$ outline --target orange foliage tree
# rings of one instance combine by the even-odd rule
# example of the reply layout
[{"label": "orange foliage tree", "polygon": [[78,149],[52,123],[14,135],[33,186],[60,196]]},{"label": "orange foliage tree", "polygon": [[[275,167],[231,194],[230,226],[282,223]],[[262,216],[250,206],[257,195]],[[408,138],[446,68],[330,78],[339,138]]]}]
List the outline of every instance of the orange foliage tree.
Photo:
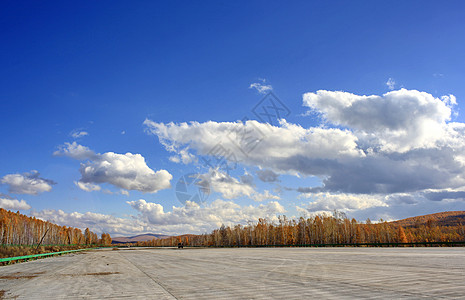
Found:
[{"label": "orange foliage tree", "polygon": [[41,220],[34,217],[29,217],[18,212],[17,213],[0,208],[0,245],[63,245],[96,245],[100,242],[106,245],[111,244],[111,240],[110,235],[106,234],[99,242],[98,236],[87,228],[84,235],[80,229],[57,225],[50,222]]}]

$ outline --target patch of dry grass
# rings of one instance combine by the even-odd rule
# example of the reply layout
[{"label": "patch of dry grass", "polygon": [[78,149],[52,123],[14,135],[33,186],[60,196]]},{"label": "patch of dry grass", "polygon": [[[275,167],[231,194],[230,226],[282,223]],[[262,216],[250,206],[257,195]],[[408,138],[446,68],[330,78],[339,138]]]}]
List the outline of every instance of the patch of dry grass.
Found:
[{"label": "patch of dry grass", "polygon": [[40,246],[39,248],[28,246],[6,246],[2,245],[0,248],[0,258],[4,258],[22,256],[39,254],[46,253],[63,251],[80,249],[82,248],[87,248],[83,246]]}]

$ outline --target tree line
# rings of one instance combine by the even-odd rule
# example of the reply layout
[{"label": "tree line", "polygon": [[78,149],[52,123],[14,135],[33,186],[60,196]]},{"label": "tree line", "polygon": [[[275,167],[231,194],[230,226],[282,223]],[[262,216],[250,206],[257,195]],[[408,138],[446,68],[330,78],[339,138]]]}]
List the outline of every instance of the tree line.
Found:
[{"label": "tree line", "polygon": [[137,243],[138,246],[175,246],[179,243],[190,246],[238,247],[245,246],[293,246],[335,244],[366,244],[444,242],[460,242],[465,241],[465,224],[460,223],[455,226],[439,226],[435,220],[431,219],[426,223],[405,227],[381,220],[373,224],[369,219],[362,223],[356,220],[347,218],[344,213],[336,212],[332,215],[319,215],[307,218],[289,219],[281,215],[276,223],[266,219],[261,219],[256,223],[246,225],[222,226],[208,234],[196,235],[187,235],[162,239],[154,239],[150,241]]},{"label": "tree line", "polygon": [[87,227],[83,233],[80,229],[76,228],[56,225],[56,224],[33,217],[29,217],[18,212],[17,213],[0,208],[0,243],[5,246],[10,245],[89,245],[111,245],[111,238],[109,234],[103,233],[100,238]]}]

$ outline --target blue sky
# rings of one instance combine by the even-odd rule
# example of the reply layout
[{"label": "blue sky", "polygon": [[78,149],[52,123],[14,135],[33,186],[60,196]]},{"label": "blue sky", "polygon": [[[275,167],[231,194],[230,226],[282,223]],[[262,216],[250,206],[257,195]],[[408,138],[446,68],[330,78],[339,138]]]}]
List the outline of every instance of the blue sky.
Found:
[{"label": "blue sky", "polygon": [[[64,2],[48,3],[5,1],[1,4],[0,133],[3,141],[0,150],[0,206],[60,223],[123,235],[146,232],[170,233],[205,232],[222,224],[246,223],[262,216],[272,219],[277,215],[296,216],[337,209],[359,219],[395,219],[421,214],[465,209],[462,161],[464,79],[465,27],[463,16],[465,5],[459,1],[392,1],[388,2],[334,1],[221,1],[148,1],[135,4],[122,1],[72,4]],[[198,161],[233,129],[263,127],[252,110],[271,90],[289,110],[284,123],[275,120],[265,139],[228,174],[224,170],[205,167]],[[211,188],[211,193],[204,203],[187,204],[179,202],[174,191],[178,180],[187,173],[195,173],[199,184]],[[260,181],[260,170],[278,178],[271,182]],[[245,116],[260,123],[236,123]],[[175,161],[184,149],[189,161]],[[379,96],[373,101],[358,97],[362,95]],[[392,178],[408,178],[402,186]],[[314,128],[321,129],[316,140]]]}]

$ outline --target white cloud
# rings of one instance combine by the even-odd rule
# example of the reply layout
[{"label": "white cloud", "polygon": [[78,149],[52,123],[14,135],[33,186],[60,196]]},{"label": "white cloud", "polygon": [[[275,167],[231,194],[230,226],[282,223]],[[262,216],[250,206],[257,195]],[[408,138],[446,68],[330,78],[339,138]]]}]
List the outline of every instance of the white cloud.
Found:
[{"label": "white cloud", "polygon": [[427,190],[420,192],[391,194],[384,196],[384,202],[389,206],[385,207],[373,207],[362,210],[350,212],[351,217],[354,217],[358,220],[363,220],[369,218],[372,220],[378,220],[381,218],[385,220],[394,220],[421,215],[430,214],[445,211],[463,211],[465,200],[465,191],[456,191],[449,189],[444,190]]},{"label": "white cloud", "polygon": [[179,226],[183,226],[190,232],[194,231],[207,232],[219,227],[223,224],[232,226],[238,224],[245,224],[250,221],[255,222],[260,218],[268,218],[271,220],[277,220],[276,214],[283,214],[286,210],[277,202],[271,202],[257,206],[241,206],[231,201],[217,200],[206,206],[202,207],[194,202],[187,201],[185,206],[179,207],[173,207],[171,212],[165,212],[163,206],[140,199],[137,201],[127,201],[128,204],[141,213],[141,218],[151,224],[161,226],[168,226],[172,225]]},{"label": "white cloud", "polygon": [[349,194],[316,193],[314,194],[302,194],[302,197],[310,198],[314,200],[308,203],[305,209],[309,212],[315,213],[328,212],[332,212],[335,210],[347,212],[357,211],[375,207],[389,207],[385,200],[384,196],[380,195],[371,195]]},{"label": "white cloud", "polygon": [[9,192],[16,194],[25,194],[36,195],[43,192],[47,192],[51,191],[52,187],[56,183],[51,180],[47,179],[41,178],[39,173],[35,170],[31,170],[33,171],[20,174],[10,174],[6,175],[0,179],[0,183],[5,184],[9,186]]},{"label": "white cloud", "polygon": [[314,128],[305,129],[298,125],[288,123],[283,120],[280,127],[268,125],[251,120],[244,122],[215,122],[211,121],[203,123],[194,122],[177,124],[173,123],[164,124],[146,120],[144,124],[148,132],[157,136],[168,151],[175,152],[187,145],[199,155],[209,155],[215,146],[220,145],[225,149],[234,154],[234,158],[243,163],[271,169],[275,171],[292,173],[301,172],[301,166],[289,164],[289,160],[299,160],[305,163],[306,160],[337,159],[364,156],[363,150],[357,149],[356,138],[349,130]]},{"label": "white cloud", "polygon": [[223,198],[228,199],[233,199],[241,197],[247,197],[255,201],[260,202],[266,200],[280,200],[280,197],[272,194],[267,190],[262,193],[255,191],[255,186],[253,182],[253,176],[252,176],[246,172],[239,180],[217,169],[210,168],[208,173],[202,174],[198,174],[198,178],[199,180],[198,185],[212,191],[220,193]]},{"label": "white cloud", "polygon": [[78,129],[77,129],[70,132],[70,136],[74,138],[75,139],[81,138],[81,137],[89,135],[89,133],[85,131]]},{"label": "white cloud", "polygon": [[249,88],[252,89],[256,89],[259,93],[264,94],[268,93],[268,92],[273,90],[272,86],[266,84],[266,80],[264,79],[260,79],[261,82],[257,82],[250,84]]},{"label": "white cloud", "polygon": [[214,191],[222,194],[225,199],[232,199],[237,198],[243,196],[250,196],[254,193],[254,189],[250,182],[240,181],[232,177],[227,174],[215,169],[210,169],[208,173],[199,175],[200,182],[199,183],[200,186],[209,187]]},{"label": "white cloud", "polygon": [[32,207],[23,200],[12,199],[6,198],[1,198],[0,196],[0,208],[13,211],[22,210],[27,210],[31,208]]},{"label": "white cloud", "polygon": [[65,144],[58,147],[58,150],[53,153],[56,156],[64,156],[72,158],[78,160],[94,159],[98,159],[98,155],[96,154],[91,150],[87,147],[81,145],[74,142],[70,143],[66,142]]},{"label": "white cloud", "polygon": [[154,193],[163,189],[167,189],[171,187],[170,183],[172,176],[167,170],[160,170],[156,172],[151,169],[146,165],[145,160],[140,154],[133,154],[129,153],[123,154],[117,154],[112,152],[108,152],[101,155],[99,160],[83,163],[81,165],[80,170],[82,177],[79,182],[90,183],[109,183],[115,186],[128,190],[137,190],[143,192]]},{"label": "white cloud", "polygon": [[160,190],[170,188],[172,176],[168,171],[164,170],[154,171],[148,167],[143,156],[139,154],[125,153],[127,154],[119,154],[112,152],[108,152],[101,154],[97,154],[88,148],[74,143],[67,143],[53,154],[60,156],[66,156],[80,160],[87,160],[80,165],[81,178],[77,184],[77,186],[86,191],[90,191],[101,190],[98,184],[107,183],[126,190],[136,190],[149,193],[154,193]]},{"label": "white cloud", "polygon": [[96,191],[100,191],[101,189],[102,188],[98,185],[90,183],[85,183],[80,181],[76,182],[75,180],[74,184],[80,188],[80,189],[85,191],[87,192]]},{"label": "white cloud", "polygon": [[31,212],[31,215],[44,220],[50,221],[59,225],[75,227],[82,229],[89,228],[92,232],[109,233],[113,236],[118,235],[130,235],[149,232],[153,229],[153,232],[158,232],[153,228],[148,228],[146,224],[140,220],[134,219],[121,218],[110,215],[90,212],[82,213],[77,212],[67,213],[61,210],[43,210],[38,212],[36,211]]},{"label": "white cloud", "polygon": [[189,154],[188,149],[183,149],[179,151],[178,152],[179,155],[175,155],[170,157],[169,160],[176,163],[180,163],[187,164],[194,163],[198,161],[196,157],[190,153]]},{"label": "white cloud", "polygon": [[427,93],[414,90],[401,89],[397,91],[388,92],[382,96],[373,95],[369,96],[361,96],[345,92],[337,92],[320,90],[315,93],[306,93],[303,97],[304,105],[321,114],[329,124],[346,126],[351,129],[357,137],[373,147],[379,147],[383,150],[390,151],[404,152],[416,148],[427,148],[434,147],[444,136],[448,129],[446,123],[451,118],[451,108],[455,101],[455,97],[451,95],[439,99]]},{"label": "white cloud", "polygon": [[242,122],[168,123],[157,123],[146,119],[144,123],[148,132],[156,135],[168,150],[175,153],[186,148],[198,155],[208,155],[211,150],[218,145],[233,152],[236,160],[243,164],[270,170],[274,173],[309,176],[318,176],[323,182],[323,186],[300,188],[302,193],[388,194],[393,193],[410,193],[430,189],[455,189],[465,186],[465,124],[450,121],[452,109],[457,102],[453,95],[437,98],[425,92],[401,89],[378,96],[361,96],[343,92],[320,91],[303,95],[303,104],[324,117],[328,125],[341,126],[346,129],[325,126],[305,128],[282,120],[279,127],[252,121]]},{"label": "white cloud", "polygon": [[260,202],[266,200],[272,199],[275,200],[279,200],[282,198],[277,195],[274,195],[269,192],[268,190],[264,190],[264,192],[262,193],[257,193],[253,194],[251,198],[255,201]]},{"label": "white cloud", "polygon": [[390,90],[394,90],[395,88],[396,82],[393,80],[395,79],[389,78],[386,83],[386,84]]}]

